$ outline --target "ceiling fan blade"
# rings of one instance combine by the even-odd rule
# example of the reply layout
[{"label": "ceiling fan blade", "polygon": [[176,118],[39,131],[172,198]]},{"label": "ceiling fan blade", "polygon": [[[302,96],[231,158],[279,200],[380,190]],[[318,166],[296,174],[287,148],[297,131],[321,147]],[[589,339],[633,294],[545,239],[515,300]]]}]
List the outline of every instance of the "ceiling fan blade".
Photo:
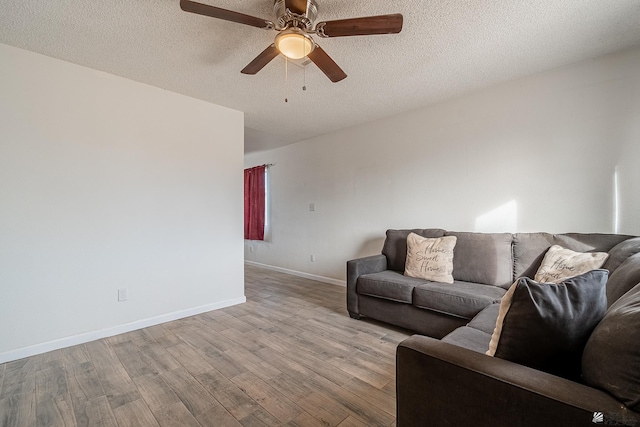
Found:
[{"label": "ceiling fan blade", "polygon": [[333,60],[320,46],[316,45],[314,50],[308,54],[308,58],[317,65],[319,69],[334,83],[342,80],[348,76]]},{"label": "ceiling fan blade", "polygon": [[402,30],[403,22],[403,16],[400,14],[390,14],[388,15],[382,15],[366,17],[321,22],[317,24],[316,29],[318,35],[322,37],[337,37],[363,35],[386,34],[393,34],[398,33]]},{"label": "ceiling fan blade", "polygon": [[292,12],[301,15],[305,14],[307,10],[307,0],[285,0],[285,8],[289,9]]},{"label": "ceiling fan blade", "polygon": [[182,10],[202,15],[238,23],[266,29],[273,28],[274,24],[272,22],[259,18],[233,11],[195,2],[188,0],[180,0],[180,6]]},{"label": "ceiling fan blade", "polygon": [[241,73],[254,75],[267,65],[271,61],[280,53],[273,43],[268,47],[261,53],[242,70]]}]

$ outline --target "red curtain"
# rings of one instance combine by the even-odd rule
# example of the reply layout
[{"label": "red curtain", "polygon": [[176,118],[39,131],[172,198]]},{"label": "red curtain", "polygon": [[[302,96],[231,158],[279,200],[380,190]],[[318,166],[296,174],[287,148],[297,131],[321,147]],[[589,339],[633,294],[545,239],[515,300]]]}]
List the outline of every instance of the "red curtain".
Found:
[{"label": "red curtain", "polygon": [[253,240],[264,240],[265,206],[265,172],[266,166],[263,165],[244,170],[244,239]]}]

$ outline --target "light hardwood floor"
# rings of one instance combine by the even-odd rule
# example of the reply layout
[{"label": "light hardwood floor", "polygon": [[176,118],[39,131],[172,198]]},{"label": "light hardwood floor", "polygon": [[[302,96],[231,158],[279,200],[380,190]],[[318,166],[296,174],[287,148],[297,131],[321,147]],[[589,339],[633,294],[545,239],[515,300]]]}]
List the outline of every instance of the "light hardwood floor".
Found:
[{"label": "light hardwood floor", "polygon": [[244,269],[247,303],[136,331],[0,365],[0,422],[1,426],[258,426],[395,426],[395,347],[410,333],[371,321],[350,319],[347,314],[344,288],[248,266]]}]

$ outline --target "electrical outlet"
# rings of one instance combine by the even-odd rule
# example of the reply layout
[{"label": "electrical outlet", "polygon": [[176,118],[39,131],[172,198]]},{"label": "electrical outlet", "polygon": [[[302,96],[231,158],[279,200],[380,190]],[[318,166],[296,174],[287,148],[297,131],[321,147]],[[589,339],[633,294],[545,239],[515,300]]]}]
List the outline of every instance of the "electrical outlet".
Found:
[{"label": "electrical outlet", "polygon": [[316,258],[315,255],[311,254],[313,255],[310,255],[310,260],[311,262],[315,262]]},{"label": "electrical outlet", "polygon": [[119,302],[126,301],[128,298],[128,289],[126,288],[122,288],[118,289],[118,300]]},{"label": "electrical outlet", "polygon": [[316,210],[316,206],[315,203],[310,203],[309,206],[309,211],[314,212]]}]

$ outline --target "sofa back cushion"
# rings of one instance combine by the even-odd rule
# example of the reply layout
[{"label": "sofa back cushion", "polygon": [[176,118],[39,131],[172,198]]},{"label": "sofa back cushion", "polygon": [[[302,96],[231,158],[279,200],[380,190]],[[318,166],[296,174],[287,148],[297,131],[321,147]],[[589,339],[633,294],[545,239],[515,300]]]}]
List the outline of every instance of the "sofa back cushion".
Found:
[{"label": "sofa back cushion", "polygon": [[453,276],[455,280],[498,286],[507,289],[513,283],[512,233],[485,233],[463,232],[446,232],[445,236],[457,236],[457,242],[454,249],[453,268]]},{"label": "sofa back cushion", "polygon": [[640,283],[640,253],[628,257],[612,274],[611,274],[607,283],[607,293],[608,305],[610,306],[614,303],[623,295],[639,283]]},{"label": "sofa back cushion", "polygon": [[609,270],[610,274],[614,272],[627,258],[640,252],[640,237],[635,237],[623,241],[612,248],[609,252],[609,257],[602,268]]},{"label": "sofa back cushion", "polygon": [[561,234],[539,233],[515,233],[513,239],[513,279],[525,276],[530,278],[534,277],[549,247],[556,245],[578,252],[609,252],[613,247],[633,236],[609,234],[587,234],[575,233]]},{"label": "sofa back cushion", "polygon": [[637,335],[640,330],[640,283],[619,299],[610,307],[605,316],[592,333],[585,347],[582,360],[582,374],[584,382],[591,386],[605,390],[610,393],[632,410],[640,412],[640,340]]},{"label": "sofa back cushion", "polygon": [[444,236],[446,230],[438,229],[416,229],[410,230],[406,229],[400,230],[389,229],[386,233],[386,239],[383,246],[382,254],[386,256],[388,269],[401,272],[405,272],[405,265],[407,254],[407,237],[412,232],[427,238],[435,238]]}]

